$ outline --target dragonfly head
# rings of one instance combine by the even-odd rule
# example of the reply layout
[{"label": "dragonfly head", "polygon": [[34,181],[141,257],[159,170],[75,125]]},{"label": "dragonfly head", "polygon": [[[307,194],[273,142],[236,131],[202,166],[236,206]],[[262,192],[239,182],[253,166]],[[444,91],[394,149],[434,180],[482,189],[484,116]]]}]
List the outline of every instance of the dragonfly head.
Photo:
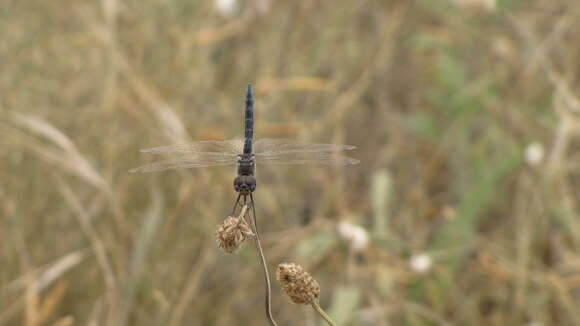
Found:
[{"label": "dragonfly head", "polygon": [[252,175],[239,175],[235,178],[234,183],[234,187],[235,191],[240,193],[243,195],[247,195],[255,191],[256,187],[256,180],[254,176]]}]

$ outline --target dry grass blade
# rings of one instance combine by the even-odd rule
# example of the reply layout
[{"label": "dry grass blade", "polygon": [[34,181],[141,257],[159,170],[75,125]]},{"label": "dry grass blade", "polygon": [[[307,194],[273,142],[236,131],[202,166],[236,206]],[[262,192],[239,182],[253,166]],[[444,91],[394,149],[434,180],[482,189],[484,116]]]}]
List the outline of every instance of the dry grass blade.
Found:
[{"label": "dry grass blade", "polygon": [[162,195],[156,188],[152,193],[152,202],[143,221],[141,228],[137,234],[135,239],[134,248],[131,254],[129,265],[129,270],[123,291],[124,295],[117,325],[124,325],[126,324],[134,302],[137,288],[144,273],[148,268],[146,261],[147,256],[151,249],[154,242],[155,236],[158,231],[158,227],[162,220],[162,213],[164,210],[164,203]]},{"label": "dry grass blade", "polygon": [[42,289],[46,288],[65,273],[82,262],[87,256],[85,250],[79,250],[66,255],[61,258],[55,263],[51,266],[46,269],[40,276],[38,281],[39,283],[39,287]]},{"label": "dry grass blade", "polygon": [[81,229],[88,239],[94,252],[106,286],[106,295],[108,300],[108,304],[110,309],[108,319],[110,321],[114,318],[117,305],[117,299],[118,291],[117,280],[112,267],[112,264],[108,256],[106,246],[98,233],[92,225],[90,217],[83,207],[81,201],[71,188],[61,179],[57,177],[56,181],[58,189],[73,212],[81,227]]},{"label": "dry grass blade", "polygon": [[[25,289],[27,293],[19,299],[14,301],[12,305],[0,313],[0,326],[13,318],[28,300],[34,298],[28,296],[34,292],[31,292],[30,285],[32,284],[36,287],[36,291],[40,292],[49,287],[57,280],[61,278],[64,274],[82,262],[86,256],[85,250],[78,250],[62,257],[52,264],[44,268],[32,271],[26,274],[0,289],[0,295],[6,296],[14,292]],[[47,301],[45,298],[44,304],[40,306],[38,315],[40,319],[44,320],[47,314],[48,307],[48,302],[55,302],[61,300]],[[26,306],[27,310],[31,310],[30,307]],[[34,278],[35,274],[39,277]]]},{"label": "dry grass blade", "polygon": [[286,79],[272,79],[272,78],[260,80],[257,84],[257,90],[261,92],[275,91],[296,90],[321,91],[335,91],[335,86],[332,80],[306,76],[299,77],[295,77]]},{"label": "dry grass blade", "polygon": [[187,283],[179,298],[167,326],[177,326],[182,324],[182,321],[189,305],[199,290],[199,286],[202,280],[202,276],[213,257],[210,250],[211,246],[206,242],[201,249],[201,252],[197,260],[193,265],[190,271],[190,273],[187,279]]},{"label": "dry grass blade", "polygon": [[438,324],[442,326],[453,326],[453,324],[449,323],[444,317],[439,315],[431,309],[419,304],[412,302],[404,302],[403,308],[411,313],[419,315],[426,319]]},{"label": "dry grass blade", "polygon": [[102,0],[102,7],[106,25],[111,31],[113,34],[115,31],[116,20],[119,10],[119,4],[117,0]]},{"label": "dry grass blade", "polygon": [[[195,34],[194,43],[202,45],[208,45],[222,41],[229,38],[243,33],[247,26],[250,20],[248,18],[250,17],[243,17],[232,21],[217,28],[212,28],[204,29]],[[185,43],[191,43],[188,39]]]},{"label": "dry grass blade", "polygon": [[55,311],[58,305],[62,300],[67,289],[70,283],[64,281],[60,281],[45,295],[39,306],[38,324],[44,324]]},{"label": "dry grass blade", "polygon": [[74,325],[74,321],[75,319],[71,316],[68,316],[61,318],[56,321],[51,325],[53,326],[70,326]]},{"label": "dry grass blade", "polygon": [[580,102],[573,94],[568,84],[564,79],[551,69],[547,68],[549,78],[556,88],[554,99],[554,108],[560,119],[548,161],[548,172],[552,175],[558,171],[567,171],[563,164],[566,160],[566,153],[574,135],[578,134],[580,110]]},{"label": "dry grass blade", "polygon": [[[131,64],[124,54],[118,50],[111,41],[112,26],[114,25],[114,17],[110,17],[106,26],[104,36],[98,23],[92,28],[97,40],[104,43],[110,50],[111,59],[114,63],[115,67],[119,69],[120,73],[128,80],[132,89],[156,117],[160,124],[165,135],[171,143],[177,144],[190,142],[191,138],[177,113],[152,87],[148,86],[144,79]],[[117,1],[111,0],[103,0],[104,9],[107,14],[113,15],[113,13],[108,13],[113,6],[116,11],[118,5]]]},{"label": "dry grass blade", "polygon": [[80,200],[70,187],[63,181],[57,178],[58,189],[64,197],[65,201],[70,207],[77,217],[82,230],[90,240],[92,248],[99,262],[107,287],[112,290],[116,288],[116,278],[114,275],[111,263],[107,255],[106,247],[98,233],[91,224],[91,219],[83,208],[83,206]]},{"label": "dry grass blade", "polygon": [[6,126],[7,134],[24,148],[25,148],[42,159],[61,167],[65,170],[77,176],[89,184],[100,190],[108,200],[119,228],[124,229],[126,228],[125,216],[121,208],[116,195],[109,184],[105,179],[80,152],[69,137],[48,122],[36,117],[13,112],[11,116],[13,122],[20,127],[24,127],[39,135],[44,137],[56,145],[57,149],[50,146],[38,144],[28,137],[13,130],[9,130],[10,126]]},{"label": "dry grass blade", "polygon": [[[55,262],[43,269],[43,271],[39,270],[33,271],[30,273],[39,273],[38,281],[38,287],[42,290],[51,285],[51,284],[65,273],[82,262],[86,257],[86,250],[79,250],[70,253],[60,258]],[[24,275],[0,289],[0,294],[5,295],[12,293],[24,288],[28,276]]]},{"label": "dry grass blade", "polygon": [[46,121],[40,119],[35,117],[18,113],[12,113],[13,122],[18,125],[27,128],[37,134],[42,136],[51,141],[61,149],[60,153],[53,149],[34,147],[30,148],[42,157],[50,160],[64,167],[92,185],[109,194],[112,192],[106,181],[92,166],[86,158],[81,155],[72,141],[66,135]]},{"label": "dry grass blade", "polygon": [[372,77],[377,65],[384,62],[394,52],[395,46],[394,40],[404,20],[405,14],[407,7],[402,7],[390,13],[389,18],[385,20],[387,26],[383,27],[381,36],[382,40],[377,45],[377,47],[370,60],[368,60],[365,66],[361,67],[360,74],[354,81],[349,81],[351,84],[349,89],[342,93],[336,99],[331,110],[328,110],[323,121],[334,122],[341,120],[346,116],[346,112],[356,107],[355,103],[359,100],[372,81]]},{"label": "dry grass blade", "polygon": [[190,137],[182,121],[175,111],[167,104],[159,104],[151,104],[152,111],[157,117],[162,126],[165,133],[168,139],[173,143],[186,143],[190,141]]},{"label": "dry grass blade", "polygon": [[34,326],[40,323],[40,314],[39,310],[40,300],[40,290],[38,289],[38,285],[35,278],[33,274],[29,274],[29,278],[26,289],[25,294],[25,313],[24,317],[26,326]]},{"label": "dry grass blade", "polygon": [[113,52],[114,58],[118,64],[123,74],[129,81],[133,90],[157,118],[166,136],[171,143],[177,144],[181,144],[190,142],[191,138],[186,129],[182,121],[173,108],[168,104],[156,93],[154,89],[148,86],[122,54],[118,52]]}]

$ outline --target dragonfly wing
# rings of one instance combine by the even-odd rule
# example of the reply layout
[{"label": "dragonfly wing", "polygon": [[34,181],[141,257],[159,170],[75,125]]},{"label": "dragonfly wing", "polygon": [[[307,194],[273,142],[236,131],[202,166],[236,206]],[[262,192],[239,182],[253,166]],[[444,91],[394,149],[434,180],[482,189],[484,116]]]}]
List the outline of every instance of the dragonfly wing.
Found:
[{"label": "dragonfly wing", "polygon": [[163,161],[147,164],[129,171],[132,173],[142,173],[155,172],[167,170],[180,169],[204,167],[230,165],[237,164],[237,156],[229,156],[225,157],[220,155],[198,155],[200,156],[194,157]]},{"label": "dragonfly wing", "polygon": [[142,149],[141,152],[149,154],[190,154],[213,153],[221,153],[226,156],[235,156],[241,152],[243,148],[243,142],[238,139],[231,139],[233,140],[215,141],[199,141],[188,144],[173,145],[157,147],[146,149]]},{"label": "dragonfly wing", "polygon": [[259,139],[254,142],[254,152],[259,153],[264,156],[275,156],[284,153],[297,153],[320,152],[333,152],[347,150],[351,150],[355,148],[355,146],[336,144],[310,143],[288,139]]},{"label": "dragonfly wing", "polygon": [[329,165],[342,166],[351,165],[359,163],[360,161],[350,157],[338,155],[327,152],[286,152],[275,154],[269,153],[259,153],[255,154],[255,159],[258,164],[276,164],[281,165],[304,164]]}]

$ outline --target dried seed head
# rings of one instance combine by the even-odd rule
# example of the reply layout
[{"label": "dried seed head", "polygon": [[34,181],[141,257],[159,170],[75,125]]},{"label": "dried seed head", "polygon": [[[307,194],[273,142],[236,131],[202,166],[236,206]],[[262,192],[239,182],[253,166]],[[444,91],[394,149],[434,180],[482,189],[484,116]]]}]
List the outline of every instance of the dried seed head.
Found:
[{"label": "dried seed head", "polygon": [[277,280],[281,283],[282,288],[287,295],[291,298],[294,303],[303,304],[310,304],[318,300],[320,293],[320,287],[316,280],[311,277],[309,273],[304,270],[301,266],[293,263],[283,263],[278,265],[276,273]]},{"label": "dried seed head", "polygon": [[220,249],[229,254],[235,253],[238,250],[245,239],[254,235],[246,221],[242,218],[241,218],[231,216],[227,218],[220,224],[218,229],[215,233],[216,240]]}]

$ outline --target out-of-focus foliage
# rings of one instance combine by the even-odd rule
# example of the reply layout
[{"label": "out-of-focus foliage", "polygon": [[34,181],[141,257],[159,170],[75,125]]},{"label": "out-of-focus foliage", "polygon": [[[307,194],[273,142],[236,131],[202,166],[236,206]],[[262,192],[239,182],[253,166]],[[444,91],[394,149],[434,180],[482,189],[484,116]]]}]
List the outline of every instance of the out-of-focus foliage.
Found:
[{"label": "out-of-focus foliage", "polygon": [[[264,325],[263,281],[255,250],[247,245],[235,256],[225,256],[217,247],[212,233],[234,205],[233,167],[134,175],[126,171],[150,160],[137,149],[197,139],[225,139],[241,135],[243,92],[248,81],[256,85],[256,136],[290,138],[357,145],[351,154],[362,162],[349,168],[287,167],[258,169],[257,214],[271,271],[282,261],[302,263],[321,285],[321,306],[349,325],[580,325],[580,139],[580,2],[573,0],[334,1],[307,0],[289,1],[250,0],[214,1],[172,0],[32,1],[0,1],[0,325]],[[292,304],[273,283],[273,312],[280,325],[321,325],[310,308]],[[361,236],[359,225],[369,233]]]}]

